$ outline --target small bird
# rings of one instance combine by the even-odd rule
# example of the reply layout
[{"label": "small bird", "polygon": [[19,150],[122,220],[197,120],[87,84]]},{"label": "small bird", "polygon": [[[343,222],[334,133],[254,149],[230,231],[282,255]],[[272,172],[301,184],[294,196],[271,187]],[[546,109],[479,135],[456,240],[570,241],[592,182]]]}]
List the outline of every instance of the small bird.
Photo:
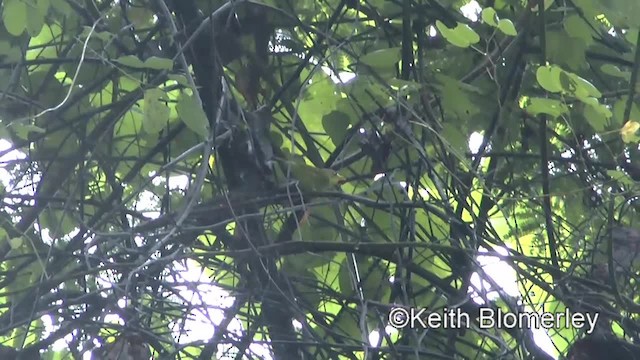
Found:
[{"label": "small bird", "polygon": [[282,171],[285,175],[290,174],[293,179],[297,181],[300,189],[304,191],[323,191],[344,183],[346,179],[338,174],[336,170],[325,168],[319,168],[309,165],[301,158],[294,156],[288,156],[288,159],[278,159],[281,166]]}]

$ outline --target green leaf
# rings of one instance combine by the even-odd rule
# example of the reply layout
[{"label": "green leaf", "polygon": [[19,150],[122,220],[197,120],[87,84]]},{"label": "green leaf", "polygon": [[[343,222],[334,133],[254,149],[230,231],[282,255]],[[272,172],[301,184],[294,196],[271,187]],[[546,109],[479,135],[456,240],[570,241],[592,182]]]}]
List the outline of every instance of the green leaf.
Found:
[{"label": "green leaf", "polygon": [[446,123],[443,127],[441,134],[443,141],[447,144],[451,146],[458,155],[463,156],[468,149],[468,139],[461,131],[459,127],[455,124],[450,123]]},{"label": "green leaf", "polygon": [[50,0],[25,0],[28,8],[27,15],[27,20],[26,27],[29,34],[34,37],[41,33],[42,29],[45,24],[45,18],[48,12],[50,5]]},{"label": "green leaf", "polygon": [[496,12],[492,7],[488,7],[488,8],[483,9],[481,15],[483,21],[487,24],[493,27],[498,27],[498,24],[500,20]]},{"label": "green leaf", "polygon": [[620,70],[617,66],[609,63],[608,63],[601,66],[600,70],[604,73],[611,76],[628,80],[630,79],[630,72]]},{"label": "green leaf", "polygon": [[604,131],[607,123],[607,119],[611,117],[612,115],[610,110],[606,108],[606,106],[600,104],[597,106],[587,105],[584,107],[583,114],[587,121],[596,132],[600,132]]},{"label": "green leaf", "polygon": [[569,36],[566,32],[561,30],[562,31],[548,31],[546,46],[547,44],[548,62],[560,65],[564,68],[568,68],[574,70],[579,70],[586,67],[585,55],[586,51],[586,44],[581,41],[577,41]]},{"label": "green leaf", "polygon": [[9,34],[15,36],[19,36],[23,33],[26,28],[28,12],[27,4],[21,0],[5,0],[3,6],[3,23]]},{"label": "green leaf", "polygon": [[350,124],[350,120],[348,115],[342,112],[336,110],[322,117],[322,124],[325,131],[332,141],[336,146],[341,143],[344,139],[346,135],[347,130]]},{"label": "green leaf", "polygon": [[122,65],[134,68],[144,68],[145,64],[137,57],[132,55],[126,55],[115,59],[115,63],[116,62]]},{"label": "green leaf", "polygon": [[436,26],[443,36],[446,39],[453,45],[464,48],[476,43],[479,42],[480,38],[478,34],[472,29],[468,25],[460,23],[453,29],[449,29],[446,25],[439,20],[436,20]]},{"label": "green leaf", "polygon": [[640,28],[640,3],[634,0],[598,0],[601,10],[609,21],[611,22],[613,26],[620,28]]},{"label": "green leaf", "polygon": [[517,31],[512,21],[508,19],[501,19],[499,22],[498,26],[499,30],[503,32],[506,35],[512,36],[516,36],[517,35]]},{"label": "green leaf", "polygon": [[436,78],[442,86],[440,91],[444,109],[449,114],[455,114],[460,119],[468,119],[480,112],[480,107],[473,102],[471,98],[471,93],[470,89],[466,87],[458,80],[442,74],[437,74]]},{"label": "green leaf", "polygon": [[36,9],[44,16],[42,17],[46,16],[51,6],[51,4],[50,0],[36,0]]},{"label": "green leaf", "polygon": [[148,69],[159,70],[171,70],[173,67],[173,60],[166,58],[162,58],[154,56],[153,56],[149,58],[143,63],[144,67]]},{"label": "green leaf", "polygon": [[602,93],[591,83],[585,79],[575,74],[569,74],[573,80],[576,87],[575,94],[577,98],[589,97],[593,97],[598,98],[602,97]]},{"label": "green leaf", "polygon": [[139,135],[142,128],[142,124],[144,116],[144,114],[137,102],[135,105],[131,107],[116,125],[114,129],[114,135],[117,137],[127,138],[130,139]]},{"label": "green leaf", "polygon": [[[329,107],[328,111],[323,108],[316,110],[315,114],[326,114],[336,108],[340,111],[350,115],[351,121],[357,121],[360,112],[367,113],[392,104],[390,99],[384,86],[372,76],[364,75],[360,75],[345,86],[341,87],[342,92],[346,95],[346,98],[337,100],[334,95],[328,100],[324,100],[325,108]],[[357,102],[357,106],[354,106],[354,101]]]},{"label": "green leaf", "polygon": [[465,24],[459,23],[457,27],[453,30],[460,34],[460,36],[471,44],[474,44],[479,42],[480,41],[480,37],[479,36],[472,28]]},{"label": "green leaf", "polygon": [[338,98],[336,95],[336,86],[329,76],[321,71],[317,71],[313,76],[309,85],[304,93],[304,97],[300,103],[298,110],[301,119],[305,119],[305,125],[310,132],[321,133],[323,132],[322,124],[321,120],[324,115],[329,113],[335,109]]},{"label": "green leaf", "polygon": [[395,47],[393,48],[387,48],[379,50],[373,51],[365,55],[360,58],[359,62],[370,67],[374,69],[382,69],[391,68],[397,64],[401,59],[401,47]]},{"label": "green leaf", "polygon": [[197,134],[203,136],[209,133],[209,123],[206,114],[196,99],[194,95],[189,95],[182,93],[176,106],[178,114],[187,127]]},{"label": "green leaf", "polygon": [[186,87],[190,86],[188,80],[185,75],[179,74],[169,74],[168,77],[168,79],[176,81],[179,84]]},{"label": "green leaf", "polygon": [[535,116],[539,114],[547,114],[555,118],[559,117],[559,116],[568,112],[569,110],[567,106],[559,100],[549,99],[545,98],[533,97],[528,100],[528,104],[525,108],[526,112],[530,114]]},{"label": "green leaf", "polygon": [[563,89],[560,82],[560,75],[562,71],[561,69],[555,66],[540,66],[536,72],[536,78],[541,87],[547,91],[554,93],[560,93]]},{"label": "green leaf", "polygon": [[143,128],[149,133],[158,133],[166,126],[169,119],[170,111],[169,107],[161,100],[165,100],[166,94],[161,90],[157,88],[145,90],[144,97],[144,109]]},{"label": "green leaf", "polygon": [[593,30],[582,17],[576,14],[572,14],[563,20],[563,25],[566,32],[573,38],[579,39],[583,41],[587,46],[591,45],[594,41],[592,35]]}]

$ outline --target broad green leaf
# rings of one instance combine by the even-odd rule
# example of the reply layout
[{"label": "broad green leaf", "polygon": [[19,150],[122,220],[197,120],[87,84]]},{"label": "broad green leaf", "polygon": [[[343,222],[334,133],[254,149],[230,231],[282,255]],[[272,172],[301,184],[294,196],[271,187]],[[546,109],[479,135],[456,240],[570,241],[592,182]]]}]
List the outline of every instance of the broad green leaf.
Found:
[{"label": "broad green leaf", "polygon": [[315,132],[319,133],[323,132],[322,124],[321,120],[324,115],[329,113],[334,110],[338,99],[336,95],[336,86],[329,76],[321,71],[317,71],[313,76],[309,85],[304,93],[304,97],[301,101],[298,110],[301,119],[303,119],[307,128],[310,132]]},{"label": "broad green leaf", "polygon": [[602,104],[598,104],[597,106],[587,105],[584,107],[583,114],[589,123],[596,132],[600,132],[604,131],[608,122],[612,115],[612,112]]},{"label": "broad green leaf", "polygon": [[498,23],[500,20],[496,12],[492,7],[488,7],[488,8],[483,9],[481,15],[483,21],[489,25],[493,27],[498,27]]},{"label": "broad green leaf", "polygon": [[401,48],[397,47],[393,48],[387,48],[373,51],[365,55],[360,58],[359,62],[370,67],[374,69],[380,69],[393,68],[401,59]]},{"label": "broad green leaf", "polygon": [[561,92],[563,89],[560,82],[560,75],[562,71],[561,69],[555,66],[540,66],[536,72],[536,78],[538,82],[542,88],[550,92],[555,93]]},{"label": "broad green leaf", "polygon": [[600,7],[600,9],[613,26],[620,28],[640,28],[640,3],[633,0],[598,0],[597,2]]},{"label": "broad green leaf", "polygon": [[144,97],[144,111],[143,128],[149,133],[158,133],[166,126],[169,119],[170,110],[163,100],[166,98],[166,94],[161,90],[157,88],[145,90]]},{"label": "broad green leaf", "polygon": [[184,75],[180,74],[169,74],[168,77],[168,79],[176,81],[179,84],[183,86],[188,87],[189,85],[189,83],[187,79]]},{"label": "broad green leaf", "polygon": [[480,37],[479,36],[472,28],[465,24],[459,23],[457,27],[453,30],[460,34],[461,37],[470,44],[474,44],[479,42],[480,41]]},{"label": "broad green leaf", "polygon": [[51,5],[51,1],[49,0],[36,0],[36,9],[44,16],[46,16],[48,12]]},{"label": "broad green leaf", "polygon": [[26,3],[21,0],[5,0],[3,4],[3,23],[9,34],[16,36],[20,36],[24,31],[26,29],[28,13],[28,8]]},{"label": "broad green leaf", "polygon": [[593,97],[584,97],[579,99],[585,104],[594,107],[599,105],[598,99]]},{"label": "broad green leaf", "polygon": [[440,91],[444,109],[448,115],[454,114],[460,119],[468,119],[474,116],[480,111],[480,107],[475,104],[471,99],[472,94],[469,88],[466,87],[459,81],[443,74],[437,74],[436,78],[442,86]]},{"label": "broad green leaf", "polygon": [[345,99],[339,99],[335,96],[328,100],[324,100],[330,109],[318,109],[315,114],[326,114],[335,108],[342,112],[349,115],[353,126],[359,118],[360,112],[368,113],[392,104],[385,86],[380,84],[373,76],[364,75],[360,75],[344,86],[339,89],[346,95]]},{"label": "broad green leaf", "polygon": [[154,56],[151,57],[144,61],[144,67],[148,69],[161,70],[171,70],[173,67],[173,60],[166,58],[162,58]]},{"label": "broad green leaf", "polygon": [[116,125],[114,129],[114,136],[121,138],[125,138],[130,141],[135,138],[140,134],[142,128],[142,124],[144,117],[143,112],[140,107],[140,103],[135,103],[125,114]]},{"label": "broad green leaf", "polygon": [[575,74],[569,74],[573,80],[576,87],[575,94],[577,98],[589,97],[600,98],[602,94],[594,85],[585,79]]},{"label": "broad green leaf", "polygon": [[547,47],[548,61],[566,68],[574,70],[579,70],[586,67],[585,55],[586,51],[586,44],[581,41],[576,41],[572,38],[563,30],[547,31]]},{"label": "broad green leaf", "polygon": [[444,142],[448,145],[450,145],[459,156],[463,156],[468,149],[468,139],[455,124],[449,123],[445,123],[440,134]]},{"label": "broad green leaf", "polygon": [[545,98],[533,97],[528,100],[528,104],[525,108],[526,112],[534,116],[540,114],[547,114],[555,118],[563,114],[566,114],[569,110],[567,106],[559,100],[549,99]]},{"label": "broad green leaf", "polygon": [[608,63],[601,66],[600,70],[604,73],[611,76],[628,80],[630,79],[630,72],[621,70],[615,65]]},{"label": "broad green leaf", "polygon": [[592,35],[593,30],[585,20],[580,16],[576,14],[573,14],[564,19],[563,24],[565,31],[573,38],[579,39],[583,41],[587,46],[591,45],[594,41]]},{"label": "broad green leaf", "polygon": [[189,95],[182,93],[176,106],[178,114],[187,127],[200,136],[206,136],[209,131],[209,123],[205,112],[196,100],[194,95]]},{"label": "broad green leaf", "polygon": [[480,41],[479,35],[472,29],[468,25],[460,23],[453,29],[449,29],[446,25],[439,20],[436,20],[436,26],[443,36],[446,39],[453,45],[464,48],[465,48]]},{"label": "broad green leaf", "polygon": [[322,120],[323,127],[327,134],[331,139],[335,146],[340,144],[344,139],[346,135],[347,130],[350,124],[350,120],[347,114],[336,110],[330,113],[325,115]]},{"label": "broad green leaf", "polygon": [[116,62],[122,65],[134,68],[144,68],[145,64],[137,57],[132,55],[126,55],[115,59],[115,63]]},{"label": "broad green leaf", "polygon": [[[57,24],[52,24],[50,25],[46,25],[39,35],[31,38],[29,42],[29,46],[35,47],[44,45],[48,45],[54,50],[53,54],[57,55],[57,49],[55,49],[55,45],[50,44],[57,39],[62,35],[64,30]],[[42,48],[37,51],[42,51]],[[39,54],[38,56],[43,56]]]},{"label": "broad green leaf", "polygon": [[50,4],[49,0],[24,0],[27,2],[27,6],[29,10],[27,13],[27,29],[29,34],[33,37],[39,35],[45,23],[45,18],[49,9]]},{"label": "broad green leaf", "polygon": [[498,28],[506,35],[513,36],[517,36],[517,31],[512,21],[508,19],[502,19],[499,21]]}]

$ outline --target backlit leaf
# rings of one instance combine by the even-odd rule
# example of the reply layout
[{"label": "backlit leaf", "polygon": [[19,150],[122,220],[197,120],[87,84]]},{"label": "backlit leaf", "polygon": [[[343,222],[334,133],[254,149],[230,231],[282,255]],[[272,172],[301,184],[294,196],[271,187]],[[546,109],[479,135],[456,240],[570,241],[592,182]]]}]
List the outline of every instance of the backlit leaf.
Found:
[{"label": "backlit leaf", "polygon": [[145,91],[144,98],[144,113],[143,128],[149,133],[157,133],[165,127],[169,118],[170,110],[166,103],[162,101],[165,97],[165,93],[161,89],[154,88]]},{"label": "backlit leaf", "polygon": [[3,12],[2,16],[4,25],[10,35],[16,36],[20,36],[26,28],[28,12],[27,4],[21,0],[5,0],[3,4]]},{"label": "backlit leaf", "polygon": [[193,95],[188,95],[183,93],[180,97],[176,106],[178,114],[187,127],[200,136],[206,136],[209,131],[209,123],[206,114]]},{"label": "backlit leaf", "polygon": [[517,31],[512,21],[508,19],[502,19],[499,21],[498,28],[506,35],[513,36],[517,36]]}]

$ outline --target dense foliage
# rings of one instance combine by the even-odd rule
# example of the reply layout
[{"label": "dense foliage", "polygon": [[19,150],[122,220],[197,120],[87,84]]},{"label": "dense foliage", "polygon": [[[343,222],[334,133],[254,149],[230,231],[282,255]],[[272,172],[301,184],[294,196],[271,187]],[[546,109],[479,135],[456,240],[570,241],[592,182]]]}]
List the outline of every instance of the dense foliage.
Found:
[{"label": "dense foliage", "polygon": [[[387,315],[393,306],[458,309],[476,315],[481,307],[511,312],[600,313],[599,334],[631,343],[640,333],[638,288],[634,266],[640,242],[637,195],[640,174],[638,85],[640,5],[636,0],[485,0],[251,0],[0,0],[3,25],[0,29],[0,137],[4,146],[0,227],[0,358],[79,359],[91,351],[94,359],[200,359],[225,358],[324,359],[550,359],[565,352],[585,331],[566,325],[546,331],[556,347],[552,355],[542,350],[532,328],[482,329],[473,320],[468,329],[391,329]],[[482,266],[489,258],[515,270],[515,280],[489,276]],[[518,292],[506,291],[510,281],[517,284]]]}]

